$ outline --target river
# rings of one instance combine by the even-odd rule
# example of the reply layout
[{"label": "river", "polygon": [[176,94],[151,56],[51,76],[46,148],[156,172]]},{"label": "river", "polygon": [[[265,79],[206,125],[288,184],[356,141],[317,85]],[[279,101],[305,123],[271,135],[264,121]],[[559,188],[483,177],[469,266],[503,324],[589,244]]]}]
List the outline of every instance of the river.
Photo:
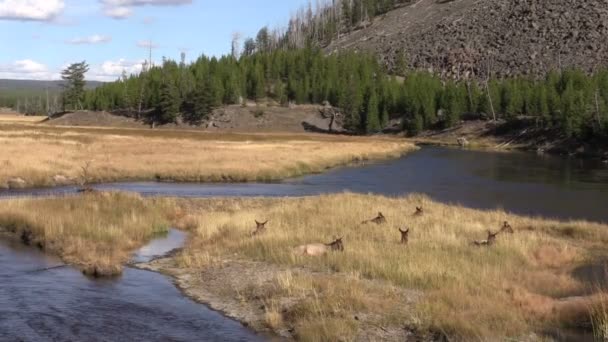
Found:
[{"label": "river", "polygon": [[[514,152],[494,152],[474,151],[437,147],[425,147],[418,151],[396,160],[370,163],[362,166],[334,169],[325,173],[270,183],[222,184],[204,184],[137,182],[99,184],[94,187],[101,190],[119,190],[137,192],[147,196],[207,197],[228,196],[305,196],[348,191],[396,196],[406,195],[410,193],[423,193],[438,201],[483,209],[501,208],[513,213],[563,219],[582,219],[608,223],[608,164],[596,161]],[[76,187],[69,186],[49,189],[36,189],[0,191],[0,197],[60,195],[76,193]]]},{"label": "river", "polygon": [[[138,192],[146,196],[158,195],[188,197],[239,196],[303,196],[347,191],[395,196],[421,192],[437,200],[477,208],[501,208],[515,213],[567,219],[571,218],[608,222],[608,165],[598,162],[522,153],[477,152],[435,147],[426,147],[400,159],[332,170],[327,172],[274,183],[228,184],[182,184],[143,182],[99,184],[94,187],[103,190],[122,190]],[[60,260],[19,244],[0,240],[0,341],[254,341],[266,339],[254,334],[239,324],[184,297],[165,276],[128,267],[120,278],[102,280],[89,279],[73,268],[65,267],[42,270],[61,264]],[[172,230],[167,238],[156,241],[134,255],[134,261],[144,261],[155,255],[183,242],[184,236]],[[0,191],[0,197],[64,195],[76,193],[76,187]]]}]

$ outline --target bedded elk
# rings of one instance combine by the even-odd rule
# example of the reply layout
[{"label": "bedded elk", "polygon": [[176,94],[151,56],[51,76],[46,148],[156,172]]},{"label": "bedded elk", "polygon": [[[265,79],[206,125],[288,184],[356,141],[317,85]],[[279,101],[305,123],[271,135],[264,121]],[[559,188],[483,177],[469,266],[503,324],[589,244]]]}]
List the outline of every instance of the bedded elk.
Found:
[{"label": "bedded elk", "polygon": [[266,231],[266,225],[269,221],[268,220],[264,222],[260,222],[256,220],[255,221],[256,225],[256,229],[253,231],[251,235],[254,236],[258,235]]},{"label": "bedded elk", "polygon": [[504,221],[503,226],[501,228],[500,232],[502,233],[506,233],[513,234],[514,232],[513,228],[512,227],[509,223],[510,222]]},{"label": "bedded elk", "polygon": [[363,223],[361,224],[374,223],[378,225],[386,223],[386,219],[382,212],[378,212],[378,214],[375,218],[361,222]]},{"label": "bedded elk", "polygon": [[416,207],[416,212],[415,210],[414,216],[422,216],[424,213],[423,207]]},{"label": "bedded elk", "polygon": [[344,252],[343,240],[342,242],[343,237],[341,237],[336,239],[332,242],[327,244],[323,243],[318,243],[302,245],[294,248],[294,252],[299,255],[310,256],[319,256],[324,255],[331,251],[332,252],[337,252],[335,251]]},{"label": "bedded elk", "polygon": [[405,244],[404,245],[408,244],[409,240],[409,235],[410,229],[408,228],[404,230],[403,231],[400,227],[399,230],[401,234],[401,244]]},{"label": "bedded elk", "polygon": [[479,246],[491,246],[495,243],[496,239],[496,238],[500,233],[500,231],[495,233],[493,233],[490,231],[488,231],[488,235],[486,240],[477,240],[473,242],[474,245]]}]

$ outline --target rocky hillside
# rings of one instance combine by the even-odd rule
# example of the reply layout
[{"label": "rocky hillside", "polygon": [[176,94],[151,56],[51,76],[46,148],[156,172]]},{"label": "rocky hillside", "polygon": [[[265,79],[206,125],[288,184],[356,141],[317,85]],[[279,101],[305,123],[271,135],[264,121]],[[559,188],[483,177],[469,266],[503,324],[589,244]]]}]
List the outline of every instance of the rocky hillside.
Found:
[{"label": "rocky hillside", "polygon": [[326,49],[331,52],[343,49],[370,50],[379,54],[389,67],[397,69],[401,55],[411,67],[440,71],[444,76],[458,78],[470,74],[483,77],[490,71],[497,75],[532,74],[541,75],[552,69],[573,66],[589,70],[608,65],[608,1],[602,0],[414,0],[410,5],[398,8],[375,19],[367,26],[334,40]]}]

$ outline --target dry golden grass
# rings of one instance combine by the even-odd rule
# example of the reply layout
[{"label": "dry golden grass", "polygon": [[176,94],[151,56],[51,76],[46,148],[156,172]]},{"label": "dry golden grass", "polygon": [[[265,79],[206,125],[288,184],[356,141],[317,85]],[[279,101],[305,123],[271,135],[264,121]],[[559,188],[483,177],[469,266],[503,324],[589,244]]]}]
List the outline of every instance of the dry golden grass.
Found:
[{"label": "dry golden grass", "polygon": [[[134,194],[101,193],[69,198],[1,201],[0,227],[15,233],[32,232],[32,244],[37,244],[92,273],[107,274],[117,273],[133,252],[157,234],[164,232],[169,223],[192,232],[184,251],[174,258],[182,272],[201,277],[201,283],[212,284],[219,298],[238,298],[240,304],[263,308],[260,316],[267,328],[280,332],[291,331],[296,338],[304,341],[403,340],[406,333],[438,332],[449,336],[450,340],[485,341],[526,338],[549,328],[593,326],[598,335],[606,333],[605,295],[573,276],[572,269],[607,254],[608,227],[586,222],[561,222],[515,216],[499,211],[481,211],[440,204],[418,195],[401,198],[347,194],[288,199],[143,199]],[[318,257],[304,257],[293,252],[294,247],[302,244],[332,241],[333,236],[344,236],[345,250]],[[500,235],[496,244],[488,248],[473,247],[471,241],[485,238],[487,229],[498,230],[503,220],[509,220],[516,233]],[[381,210],[389,221],[385,225],[360,224],[373,216]],[[256,220],[270,220],[265,233],[252,238]],[[400,245],[400,226],[412,229],[408,246]],[[416,206],[424,206],[425,214],[419,218],[413,215]]]},{"label": "dry golden grass", "polygon": [[48,117],[44,116],[29,116],[14,114],[10,114],[0,113],[0,122],[5,123],[36,123],[44,121]]},{"label": "dry golden grass", "polygon": [[[175,222],[193,231],[193,237],[177,261],[181,267],[194,270],[212,267],[228,260],[253,260],[295,272],[276,274],[264,294],[254,290],[248,297],[246,291],[238,294],[252,301],[268,301],[266,316],[268,326],[274,329],[294,327],[296,336],[303,340],[352,340],[362,328],[353,317],[365,313],[365,321],[377,326],[401,326],[413,323],[426,330],[443,332],[455,340],[478,340],[487,341],[508,338],[522,338],[545,328],[577,324],[567,312],[583,312],[583,319],[589,323],[589,308],[568,298],[588,293],[588,285],[570,275],[574,267],[588,261],[592,253],[606,253],[605,245],[608,240],[608,227],[585,222],[560,222],[514,216],[500,211],[480,211],[436,203],[421,195],[397,199],[375,196],[344,194],[298,199],[218,199],[181,201],[182,209],[174,215]],[[302,244],[331,241],[333,236],[344,236],[345,252],[319,257],[303,257],[293,253],[293,248]],[[488,248],[473,247],[471,241],[485,238],[487,229],[498,230],[505,219],[515,228],[515,234],[499,235],[497,244]],[[407,312],[407,290],[419,290],[424,294],[413,310]],[[269,220],[266,233],[255,237],[249,236],[255,227],[254,219]],[[386,225],[360,224],[364,220],[374,217],[381,210],[389,221]],[[400,245],[398,227],[411,227],[409,246]],[[415,206],[424,206],[425,214],[420,217],[412,216]],[[233,282],[251,282],[250,276]]]},{"label": "dry golden grass", "polygon": [[396,139],[353,137],[338,137],[317,135],[279,134],[209,134],[201,132],[179,131],[156,131],[150,130],[52,127],[44,125],[10,124],[0,124],[0,187],[6,186],[12,178],[18,177],[26,181],[28,186],[48,186],[55,185],[53,178],[58,175],[75,184],[81,176],[81,169],[86,163],[90,163],[88,182],[102,182],[124,180],[168,180],[197,182],[256,181],[266,181],[324,171],[328,168],[363,160],[396,157],[415,149],[412,144]]},{"label": "dry golden grass", "polygon": [[86,273],[100,276],[117,274],[121,272],[123,264],[129,260],[132,252],[146,243],[153,237],[167,232],[168,223],[162,213],[166,211],[162,200],[145,200],[137,195],[114,193],[99,193],[83,196],[46,199],[23,199],[2,201],[0,208],[0,229],[14,234],[15,237],[28,236],[29,244],[42,248],[61,257],[68,263],[75,264]]}]

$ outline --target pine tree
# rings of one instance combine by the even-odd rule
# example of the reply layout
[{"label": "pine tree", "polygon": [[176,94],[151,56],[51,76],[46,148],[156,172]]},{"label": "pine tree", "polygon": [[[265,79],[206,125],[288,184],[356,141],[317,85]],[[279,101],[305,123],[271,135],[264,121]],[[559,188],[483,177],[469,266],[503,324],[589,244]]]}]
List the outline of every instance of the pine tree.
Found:
[{"label": "pine tree", "polygon": [[160,93],[160,100],[159,105],[155,119],[157,121],[160,123],[169,123],[176,122],[178,117],[181,103],[180,102],[179,92],[175,84],[171,81],[166,81],[161,84]]},{"label": "pine tree", "polygon": [[84,61],[72,64],[62,71],[61,77],[65,82],[63,85],[64,89],[63,96],[63,104],[64,110],[68,108],[73,109],[82,109],[82,104],[84,97],[84,89],[86,84],[85,77],[86,72],[88,72],[89,68],[88,64]]},{"label": "pine tree", "polygon": [[201,80],[194,90],[188,96],[182,107],[182,115],[185,122],[196,125],[200,124],[203,120],[207,119],[209,115],[215,107],[214,104],[214,97],[212,88],[208,80]]},{"label": "pine tree", "polygon": [[366,133],[376,133],[381,130],[378,106],[378,102],[376,92],[374,89],[370,89],[369,91],[367,107],[366,120]]}]

